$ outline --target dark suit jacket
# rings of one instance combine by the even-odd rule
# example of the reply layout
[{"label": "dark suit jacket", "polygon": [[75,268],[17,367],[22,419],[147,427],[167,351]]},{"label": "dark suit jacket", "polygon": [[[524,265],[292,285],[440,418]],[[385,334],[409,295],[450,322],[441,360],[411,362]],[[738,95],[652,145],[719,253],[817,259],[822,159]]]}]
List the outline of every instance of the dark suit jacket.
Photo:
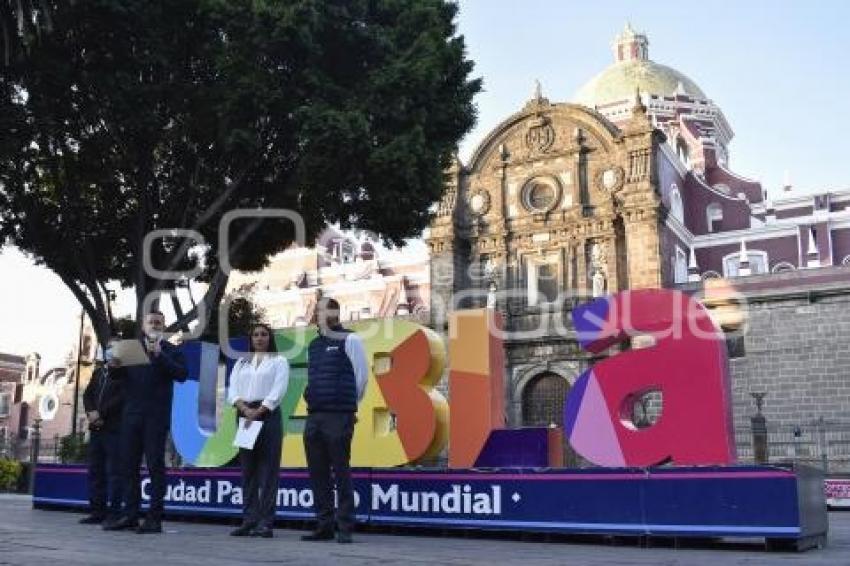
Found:
[{"label": "dark suit jacket", "polygon": [[104,367],[96,369],[84,391],[83,398],[84,407],[86,412],[97,411],[103,421],[103,425],[94,430],[118,431],[120,427],[124,397],[122,380],[113,378],[116,370],[110,370]]},{"label": "dark suit jacket", "polygon": [[188,373],[184,357],[179,348],[167,342],[161,341],[161,353],[157,356],[149,355],[150,364],[122,367],[119,372],[124,386],[124,415],[141,415],[164,419],[166,427],[170,420],[174,381],[185,382]]}]

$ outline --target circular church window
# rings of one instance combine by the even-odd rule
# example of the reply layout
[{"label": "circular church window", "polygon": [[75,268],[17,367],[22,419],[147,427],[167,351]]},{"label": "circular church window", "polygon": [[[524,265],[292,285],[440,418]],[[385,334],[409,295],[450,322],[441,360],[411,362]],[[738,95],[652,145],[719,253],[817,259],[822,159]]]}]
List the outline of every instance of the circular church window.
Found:
[{"label": "circular church window", "polygon": [[53,420],[58,411],[59,405],[59,398],[52,392],[44,395],[40,400],[39,409],[40,417],[44,420]]},{"label": "circular church window", "polygon": [[469,205],[474,215],[483,215],[488,212],[490,205],[490,197],[488,192],[483,189],[477,189],[472,195],[469,200]]},{"label": "circular church window", "polygon": [[474,212],[480,212],[484,207],[485,203],[485,199],[482,194],[477,194],[472,197],[471,202],[471,206]]},{"label": "circular church window", "polygon": [[526,187],[524,200],[527,208],[534,212],[545,212],[551,209],[554,205],[557,198],[557,191],[555,186],[547,182],[538,180],[533,180]]}]

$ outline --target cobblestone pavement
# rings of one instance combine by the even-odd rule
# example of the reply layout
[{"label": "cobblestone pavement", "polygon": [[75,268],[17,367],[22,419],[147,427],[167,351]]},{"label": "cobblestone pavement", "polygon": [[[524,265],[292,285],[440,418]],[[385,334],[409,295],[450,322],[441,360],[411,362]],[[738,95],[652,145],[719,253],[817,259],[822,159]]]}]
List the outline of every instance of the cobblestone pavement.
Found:
[{"label": "cobblestone pavement", "polygon": [[290,528],[277,528],[274,539],[235,539],[226,535],[232,526],[225,524],[167,521],[163,535],[137,535],[129,532],[107,533],[97,527],[78,525],[79,513],[33,509],[27,496],[0,495],[0,565],[105,565],[132,564],[205,566],[286,563],[316,566],[323,564],[432,564],[461,565],[484,564],[501,566],[507,564],[538,565],[586,564],[593,565],[714,565],[850,564],[850,512],[830,513],[830,533],[827,548],[802,553],[768,552],[757,542],[715,544],[710,546],[671,547],[670,541],[652,541],[649,547],[639,545],[637,538],[621,541],[616,545],[601,538],[594,539],[485,536],[450,536],[377,533],[356,533],[354,544],[309,543],[298,540],[303,531]]}]

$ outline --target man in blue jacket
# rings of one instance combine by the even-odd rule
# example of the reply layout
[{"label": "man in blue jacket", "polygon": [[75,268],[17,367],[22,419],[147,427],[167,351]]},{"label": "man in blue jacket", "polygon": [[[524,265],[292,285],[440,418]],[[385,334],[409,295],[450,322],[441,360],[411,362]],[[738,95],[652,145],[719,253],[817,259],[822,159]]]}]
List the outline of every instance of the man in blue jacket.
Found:
[{"label": "man in blue jacket", "polygon": [[[308,413],[303,437],[317,520],[316,528],[313,533],[303,536],[301,540],[314,541],[333,540],[336,522],[337,542],[350,544],[355,520],[355,503],[349,463],[352,439],[358,403],[364,394],[369,372],[364,345],[359,336],[341,326],[339,320],[340,305],[335,299],[325,298],[318,305],[317,320],[320,334],[308,346],[308,380],[304,395]],[[334,486],[338,496],[338,510],[334,513]]]},{"label": "man in blue jacket", "polygon": [[[171,411],[174,381],[183,382],[187,376],[186,364],[182,352],[175,346],[162,339],[164,328],[164,316],[157,310],[146,315],[143,328],[144,332],[142,343],[148,358],[148,363],[123,367],[120,360],[114,357],[110,364],[113,368],[121,368],[116,376],[123,380],[125,398],[121,433],[123,469],[125,476],[124,511],[121,517],[104,525],[105,530],[135,529],[137,533],[160,533],[166,484],[165,467],[165,447],[171,419]],[[150,508],[144,522],[139,526],[140,502],[140,466],[143,454],[150,477]]]}]

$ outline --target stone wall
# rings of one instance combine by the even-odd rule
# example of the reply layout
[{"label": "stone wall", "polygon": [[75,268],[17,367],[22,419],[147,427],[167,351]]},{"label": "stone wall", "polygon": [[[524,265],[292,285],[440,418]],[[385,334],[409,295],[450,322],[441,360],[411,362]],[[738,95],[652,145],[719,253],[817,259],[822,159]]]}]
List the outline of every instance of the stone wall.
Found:
[{"label": "stone wall", "polygon": [[763,412],[769,423],[789,425],[808,424],[822,417],[828,421],[850,423],[850,289],[839,294],[781,295],[748,302],[748,322],[744,337],[744,356],[730,361],[733,384],[735,426],[747,426],[755,408],[751,392],[766,392]]}]

